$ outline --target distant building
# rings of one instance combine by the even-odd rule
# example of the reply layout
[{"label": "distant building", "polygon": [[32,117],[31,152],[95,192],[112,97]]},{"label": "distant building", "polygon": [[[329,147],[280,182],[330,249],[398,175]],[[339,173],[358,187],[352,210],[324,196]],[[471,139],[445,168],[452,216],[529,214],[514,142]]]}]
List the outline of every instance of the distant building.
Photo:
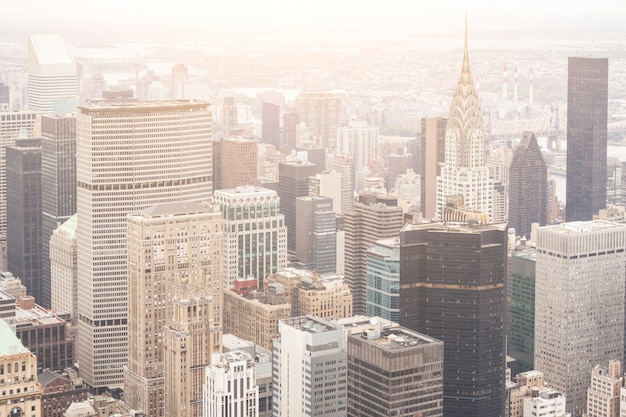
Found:
[{"label": "distant building", "polygon": [[[395,185],[394,183],[393,187],[398,198],[398,202],[407,206],[407,208],[412,208],[410,211],[421,211],[420,207],[421,179],[412,169],[408,169],[406,173],[400,174],[396,177]],[[406,212],[410,210],[405,209]]]},{"label": "distant building", "polygon": [[336,215],[333,210],[333,201],[329,198],[318,196],[296,197],[296,214],[297,218],[296,229],[296,258],[308,268],[322,274],[335,272],[336,264]]},{"label": "distant building", "polygon": [[332,93],[326,92],[311,92],[309,93],[302,93],[297,96],[295,100],[295,106],[296,110],[299,115],[300,122],[304,122],[311,131],[312,138],[315,144],[330,151],[334,151],[336,147],[337,129],[341,123],[342,98]]},{"label": "distant building", "polygon": [[354,160],[350,157],[345,155],[335,157],[332,163],[332,169],[341,174],[341,212],[345,212],[353,209],[355,197],[354,196],[356,184],[355,181],[355,169]]},{"label": "distant building", "polygon": [[[188,75],[188,70],[186,66],[182,64],[177,64],[172,67],[171,75],[171,79],[170,98],[174,100],[188,98],[185,95],[185,88],[187,83]],[[189,97],[192,98],[199,98],[197,97]]]},{"label": "distant building", "polygon": [[351,156],[354,162],[354,169],[359,172],[364,168],[369,169],[379,158],[378,152],[379,142],[379,127],[368,126],[366,121],[351,120],[347,126],[337,128],[337,144],[336,155],[347,155]]},{"label": "distant building", "polygon": [[621,363],[617,360],[608,361],[608,367],[602,365],[598,365],[594,367],[591,373],[591,384],[587,391],[587,407],[586,417],[620,417],[620,396],[624,386],[624,378],[621,369]]},{"label": "distant building", "polygon": [[390,190],[394,188],[398,176],[406,174],[408,170],[412,168],[413,164],[413,157],[411,154],[405,153],[403,149],[400,149],[394,154],[387,155],[387,165],[386,188]]},{"label": "distant building", "polygon": [[284,136],[283,146],[288,152],[296,148],[296,128],[300,121],[300,117],[298,113],[293,108],[283,114],[283,138]]},{"label": "distant building", "polygon": [[422,118],[421,123],[421,134],[420,138],[421,142],[421,169],[420,173],[421,177],[421,210],[425,218],[433,219],[436,215],[436,207],[437,177],[440,176],[441,165],[445,159],[445,139],[447,118]]},{"label": "distant building", "polygon": [[274,103],[264,102],[262,105],[262,139],[264,143],[273,144],[276,148],[280,148],[280,106]]},{"label": "distant building", "polygon": [[297,154],[305,153],[306,157],[306,161],[316,165],[316,169],[315,174],[320,174],[326,171],[326,149],[315,145],[306,145],[308,146],[300,147],[296,148]]},{"label": "distant building", "polygon": [[222,135],[226,137],[231,135],[231,130],[235,129],[238,123],[237,114],[237,106],[235,102],[234,97],[225,97],[224,102],[222,105]]},{"label": "distant building", "polygon": [[256,140],[237,137],[226,137],[221,140],[221,187],[224,189],[230,189],[242,186],[253,186],[257,185],[257,163],[258,145]]},{"label": "distant building", "polygon": [[316,175],[316,168],[315,164],[304,162],[296,161],[292,162],[279,163],[279,183],[278,194],[281,204],[281,210],[285,217],[285,224],[287,227],[287,248],[289,252],[295,253],[296,249],[296,198],[308,195],[308,189],[309,177]]}]

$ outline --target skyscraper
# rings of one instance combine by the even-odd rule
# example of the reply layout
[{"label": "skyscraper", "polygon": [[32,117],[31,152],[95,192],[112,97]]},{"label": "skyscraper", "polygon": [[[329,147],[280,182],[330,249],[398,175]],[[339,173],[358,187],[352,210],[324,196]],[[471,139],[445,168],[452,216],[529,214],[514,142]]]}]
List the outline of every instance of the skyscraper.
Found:
[{"label": "skyscraper", "polygon": [[608,58],[593,58],[571,57],[568,60],[568,96],[567,119],[567,167],[566,190],[566,222],[591,220],[593,216],[606,206],[607,150],[608,75]]},{"label": "skyscraper", "polygon": [[221,172],[221,187],[225,189],[230,189],[241,186],[253,186],[257,185],[257,161],[258,145],[256,140],[237,137],[226,137],[221,140],[221,162],[220,166]]},{"label": "skyscraper", "polygon": [[340,212],[344,212],[353,209],[354,204],[355,182],[355,167],[353,158],[347,155],[335,157],[332,163],[332,169],[340,173],[341,175],[341,205]]},{"label": "skyscraper", "polygon": [[42,126],[41,155],[42,177],[42,299],[37,302],[46,307],[51,307],[51,281],[49,247],[50,238],[55,229],[76,213],[76,121],[75,116],[59,116],[43,115],[41,119]]},{"label": "skyscraper", "polygon": [[349,154],[354,160],[355,171],[360,172],[365,168],[369,169],[373,162],[378,159],[379,127],[367,126],[367,122],[358,120],[351,120],[347,126],[337,128],[337,155]]},{"label": "skyscraper", "polygon": [[493,182],[490,178],[489,169],[485,162],[485,150],[484,135],[485,127],[482,111],[470,69],[467,41],[467,26],[466,24],[464,55],[461,73],[450,108],[446,127],[445,142],[445,161],[437,178],[436,217],[441,220],[442,211],[446,204],[446,198],[451,195],[462,195],[467,207],[486,213],[491,220],[493,216],[492,198],[493,192]]},{"label": "skyscraper", "polygon": [[51,310],[58,314],[69,314],[70,319],[73,324],[77,323],[78,316],[77,307],[78,302],[77,289],[77,245],[76,241],[77,215],[74,215],[54,230],[49,243],[50,270],[51,292]]},{"label": "skyscraper", "polygon": [[283,114],[283,135],[284,139],[283,146],[288,152],[296,148],[296,128],[300,121],[300,117],[298,113],[293,108]]},{"label": "skyscraper", "polygon": [[237,127],[237,106],[234,97],[226,97],[222,106],[222,132],[223,136],[229,136],[231,130]]},{"label": "skyscraper", "polygon": [[445,356],[443,375],[444,386],[443,401],[444,416],[449,417],[497,417],[502,415],[504,402],[505,348],[505,334],[504,329],[505,303],[504,284],[507,267],[507,232],[505,223],[481,225],[476,222],[447,224],[443,223],[406,224],[400,234],[400,324],[413,330],[443,341]]},{"label": "skyscraper", "polygon": [[278,194],[281,204],[281,210],[285,217],[285,223],[287,227],[287,247],[289,252],[295,253],[296,249],[296,198],[308,195],[309,177],[316,175],[316,165],[311,163],[305,163],[298,161],[279,163],[279,175]]},{"label": "skyscraper", "polygon": [[104,103],[100,105],[79,107],[77,118],[77,201],[78,223],[77,241],[78,247],[78,306],[80,329],[77,340],[77,353],[80,363],[81,377],[89,386],[96,388],[121,386],[122,382],[122,370],[127,361],[127,267],[126,250],[127,214],[158,204],[185,201],[203,202],[211,199],[212,188],[211,165],[211,115],[208,103],[197,101]]},{"label": "skyscraper", "polygon": [[175,100],[185,98],[185,89],[187,81],[188,75],[188,70],[186,66],[182,64],[177,64],[172,67],[170,97]]},{"label": "skyscraper", "polygon": [[310,92],[299,94],[295,100],[295,106],[298,114],[300,122],[304,122],[311,132],[311,136],[315,144],[330,151],[335,150],[336,146],[337,130],[340,125],[341,109],[342,101],[341,97],[329,92]]},{"label": "skyscraper", "polygon": [[7,197],[7,257],[8,269],[16,276],[21,278],[23,284],[27,287],[28,293],[37,299],[43,298],[42,293],[41,215],[41,139],[18,139],[14,145],[6,148],[7,163],[6,167]]},{"label": "skyscraper", "polygon": [[546,225],[547,207],[547,168],[534,134],[527,131],[522,135],[520,143],[514,153],[509,172],[509,227],[515,228],[516,235],[530,237],[532,223],[537,223],[541,226]]},{"label": "skyscraper", "polygon": [[[192,387],[196,382],[198,366],[208,365],[211,355],[219,349],[221,333],[218,329],[221,325],[221,217],[219,207],[187,202],[155,205],[128,216],[128,296],[132,301],[128,306],[128,329],[129,359],[124,374],[124,401],[130,408],[142,410],[151,416],[184,415],[172,402],[185,406],[186,415],[201,415],[192,413],[190,407],[198,408],[197,404],[191,405],[202,395],[199,386]],[[180,328],[178,339],[185,339],[185,351],[189,356],[181,355],[184,361],[182,371],[179,363],[170,363],[171,368],[165,369],[167,360],[182,354],[170,345],[169,358],[165,357],[164,343],[170,342],[169,338],[163,335],[165,328],[171,330],[172,323],[184,321],[175,307],[181,303],[189,305],[193,302],[195,314],[189,317],[194,326]],[[166,379],[169,383],[169,393],[165,393]],[[204,338],[198,335],[201,330],[207,332]],[[175,414],[165,414],[166,409],[170,411],[177,410]],[[164,398],[171,403],[166,405]]]},{"label": "skyscraper", "polygon": [[326,273],[334,273],[336,266],[336,216],[333,210],[332,200],[326,197],[316,196],[308,196],[296,198],[296,214],[298,220],[296,226],[296,255],[297,259],[311,269],[321,274]]},{"label": "skyscraper", "polygon": [[400,259],[400,243],[398,237],[389,239],[382,239],[375,241],[373,246],[368,249],[366,253],[366,312],[368,316],[378,316],[397,323],[399,322],[399,303],[400,271],[399,267]]},{"label": "skyscraper", "polygon": [[262,139],[264,143],[273,144],[278,149],[280,146],[280,106],[276,104],[264,102],[262,105]]},{"label": "skyscraper", "polygon": [[626,262],[626,225],[597,220],[584,222],[571,222],[539,228],[537,238],[535,297],[535,368],[543,372],[547,383],[564,394],[567,399],[567,410],[575,417],[580,417],[584,411],[590,371],[597,364],[604,364],[613,359],[620,360],[624,354],[624,309]]},{"label": "skyscraper", "polygon": [[28,109],[43,113],[53,113],[55,109],[55,101],[65,99],[77,99],[77,70],[75,61],[71,54],[64,36],[60,34],[31,34],[28,38]]}]

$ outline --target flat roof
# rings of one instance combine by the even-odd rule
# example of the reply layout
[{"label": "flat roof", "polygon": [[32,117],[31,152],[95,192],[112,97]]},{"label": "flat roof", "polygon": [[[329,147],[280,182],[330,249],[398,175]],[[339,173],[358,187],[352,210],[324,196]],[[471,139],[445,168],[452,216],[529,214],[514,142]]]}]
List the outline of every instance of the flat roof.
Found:
[{"label": "flat roof", "polygon": [[174,100],[152,101],[125,101],[101,102],[86,106],[80,106],[76,107],[84,114],[102,112],[117,112],[121,110],[152,111],[171,111],[171,110],[188,108],[201,109],[210,106],[209,102],[191,99],[193,100]]},{"label": "flat roof", "polygon": [[10,327],[4,320],[0,320],[0,356],[5,356],[14,354],[30,352],[22,343],[17,337],[13,331]]},{"label": "flat roof", "polygon": [[309,315],[307,316],[303,316],[280,320],[285,324],[297,329],[310,333],[320,333],[328,331],[332,331],[336,330],[340,328],[332,323],[324,320],[320,318],[313,316]]},{"label": "flat roof", "polygon": [[430,344],[444,344],[441,341],[410,330],[403,327],[383,328],[378,328],[372,326],[360,334],[356,333],[349,335],[353,338],[359,338],[364,341],[386,351],[397,351]]}]

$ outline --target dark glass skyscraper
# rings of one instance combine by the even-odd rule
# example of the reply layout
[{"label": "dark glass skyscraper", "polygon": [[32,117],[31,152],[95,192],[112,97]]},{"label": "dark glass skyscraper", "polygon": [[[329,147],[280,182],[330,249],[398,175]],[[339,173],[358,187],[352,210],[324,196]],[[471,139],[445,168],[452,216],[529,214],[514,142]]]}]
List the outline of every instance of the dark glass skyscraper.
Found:
[{"label": "dark glass skyscraper", "polygon": [[568,98],[567,121],[567,171],[566,194],[566,222],[591,220],[593,215],[606,206],[607,148],[608,73],[608,58],[592,58],[570,57],[568,61]]},{"label": "dark glass skyscraper", "polygon": [[294,161],[294,162],[279,163],[279,176],[278,193],[281,203],[281,211],[285,217],[285,224],[287,227],[287,247],[289,252],[295,253],[296,249],[296,198],[308,195],[308,189],[309,177],[316,175],[316,165],[311,163],[306,162]]},{"label": "dark glass skyscraper", "polygon": [[444,341],[444,388],[443,407],[445,417],[500,417],[503,412],[503,402],[505,359],[505,339],[504,322],[505,312],[504,285],[507,257],[507,223],[483,225],[476,223],[427,223],[423,224],[407,224],[400,233],[400,324],[413,330]]},{"label": "dark glass skyscraper", "polygon": [[509,170],[509,227],[515,228],[516,235],[530,237],[531,225],[535,222],[542,226],[546,225],[547,209],[547,168],[534,134],[526,131],[514,153]]}]

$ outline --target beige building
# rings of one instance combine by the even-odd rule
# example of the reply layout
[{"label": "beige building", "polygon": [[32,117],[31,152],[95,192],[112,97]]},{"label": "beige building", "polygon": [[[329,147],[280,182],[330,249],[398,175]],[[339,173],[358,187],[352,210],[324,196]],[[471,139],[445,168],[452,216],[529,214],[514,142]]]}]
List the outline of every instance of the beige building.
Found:
[{"label": "beige building", "polygon": [[16,336],[8,324],[0,319],[0,416],[21,416],[36,417],[42,415],[41,400],[41,387],[37,379],[37,357],[27,349]]},{"label": "beige building", "polygon": [[587,417],[620,417],[620,393],[622,389],[624,380],[621,370],[621,363],[617,360],[610,360],[607,366],[598,365],[593,368],[591,375],[591,385],[587,391]]},{"label": "beige building", "polygon": [[271,351],[272,339],[278,337],[278,324],[279,320],[291,317],[292,307],[285,296],[283,287],[279,284],[269,284],[267,290],[260,291],[254,290],[248,293],[237,292],[236,289],[224,289],[224,332],[252,342]]},{"label": "beige building", "polygon": [[77,215],[74,215],[55,229],[50,239],[49,251],[50,257],[51,297],[51,309],[57,313],[69,313],[73,323],[77,322],[78,316],[77,307],[78,303],[77,290],[77,239],[76,235],[77,223]]},{"label": "beige building", "polygon": [[230,137],[222,139],[221,158],[222,182],[221,184],[223,189],[230,189],[248,185],[257,186],[257,163],[258,145],[256,140],[237,137]]},{"label": "beige building", "polygon": [[445,131],[448,119],[439,117],[437,118],[422,118],[421,123],[421,206],[422,215],[426,218],[435,218],[436,212],[436,198],[437,178],[440,174],[440,163],[444,163],[445,153]]},{"label": "beige building", "polygon": [[508,410],[506,417],[523,417],[524,405],[524,398],[531,397],[533,388],[541,388],[544,384],[544,376],[542,372],[535,370],[519,373],[516,377],[515,387],[509,390],[507,396],[505,409]]},{"label": "beige building", "polygon": [[221,309],[221,217],[218,206],[186,202],[157,205],[128,216],[128,296],[133,302],[129,303],[129,361],[124,373],[125,402],[128,407],[141,410],[154,417],[169,415],[186,416],[201,415],[203,369],[210,361],[211,354],[220,351],[221,339],[220,325]]}]

